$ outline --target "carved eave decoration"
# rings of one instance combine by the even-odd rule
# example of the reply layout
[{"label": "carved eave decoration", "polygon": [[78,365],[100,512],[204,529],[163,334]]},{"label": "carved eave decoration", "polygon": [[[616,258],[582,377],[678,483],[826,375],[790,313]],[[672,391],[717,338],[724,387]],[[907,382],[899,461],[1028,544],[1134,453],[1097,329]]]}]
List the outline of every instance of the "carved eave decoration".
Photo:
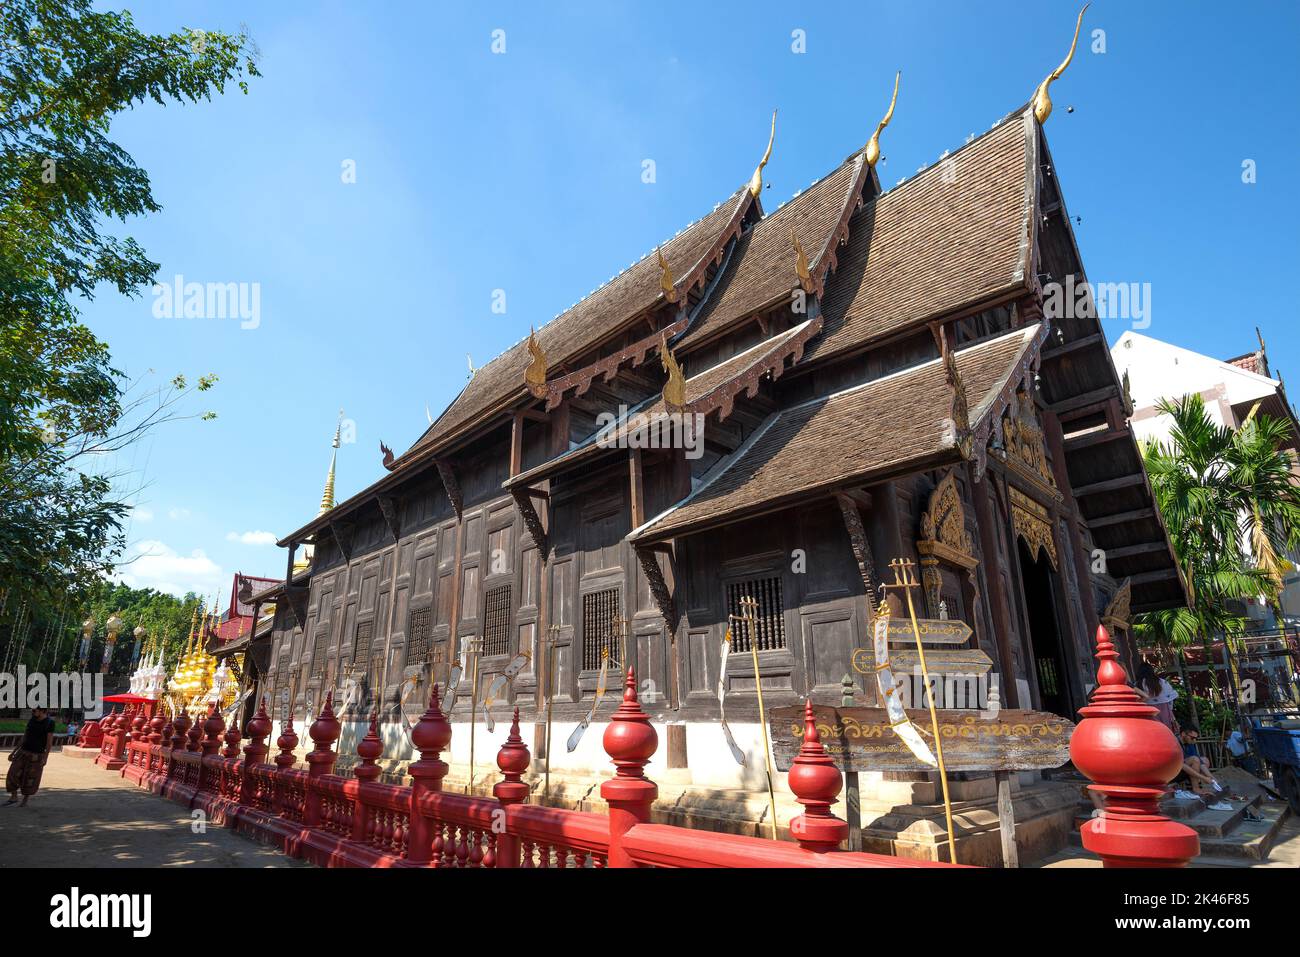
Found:
[{"label": "carved eave decoration", "polygon": [[583,396],[598,376],[610,382],[623,366],[638,367],[659,347],[662,338],[674,339],[687,330],[691,319],[690,304],[692,295],[705,296],[710,282],[709,269],[721,269],[733,244],[741,235],[747,215],[756,202],[747,190],[742,190],[732,216],[713,244],[685,274],[672,280],[674,294],[671,298],[662,287],[654,307],[670,304],[677,306],[676,318],[669,324],[657,329],[620,350],[570,373],[549,380],[545,385],[546,411],[556,408],[568,392]]},{"label": "carved eave decoration", "polygon": [[1009,487],[1013,530],[1016,536],[1024,541],[1031,555],[1036,557],[1041,552],[1046,555],[1053,569],[1058,569],[1058,559],[1050,515],[1045,507],[1014,487]]},{"label": "carved eave decoration", "polygon": [[1040,492],[1057,501],[1063,500],[1050,464],[1047,459],[1045,434],[1039,419],[1036,405],[1027,388],[1022,386],[1016,392],[1005,410],[997,420],[991,442],[992,450],[1011,472],[1015,473]]},{"label": "carved eave decoration", "polygon": [[756,397],[763,378],[768,377],[774,382],[785,372],[787,359],[792,367],[801,360],[806,346],[822,329],[823,319],[814,301],[810,305],[811,315],[802,330],[761,355],[740,373],[682,407],[683,413],[697,413],[706,415],[716,410],[719,414],[719,421],[725,421],[734,410],[735,399],[743,392],[749,399]]},{"label": "carved eave decoration", "polygon": [[435,464],[447,495],[459,519],[462,515],[463,509],[463,502],[461,490],[452,464],[444,458],[435,459]]},{"label": "carved eave decoration", "polygon": [[526,347],[531,359],[524,372],[524,382],[527,389],[537,398],[546,397],[547,375],[548,366],[546,357],[541,347],[536,340],[535,330],[530,329],[530,334],[526,343]]},{"label": "carved eave decoration", "polygon": [[[1039,322],[1039,329],[1016,368],[1011,371],[1001,391],[991,399],[978,416],[972,432],[972,452],[975,482],[981,481],[987,464],[987,455],[991,450],[1000,460],[1005,458],[1002,450],[1004,421],[1018,393],[1023,390],[1023,383],[1032,381],[1041,361],[1041,349],[1048,332],[1047,322]],[[1043,490],[1060,500],[1060,494],[1054,484]],[[1033,309],[1021,309],[1022,316],[1035,314]]]},{"label": "carved eave decoration", "polygon": [[638,561],[650,587],[652,596],[668,627],[669,634],[675,634],[678,623],[674,601],[656,554],[657,548],[639,546],[634,548]]},{"label": "carved eave decoration", "polygon": [[1131,619],[1131,578],[1126,578],[1117,590],[1101,616],[1101,622],[1113,631],[1129,631]]},{"label": "carved eave decoration", "polygon": [[964,570],[971,590],[973,618],[977,623],[980,619],[980,594],[976,572],[979,562],[966,523],[965,507],[954,471],[949,471],[933,490],[922,515],[916,548],[921,558],[921,583],[930,615],[939,618],[942,586],[942,576],[939,567],[941,561]]},{"label": "carved eave decoration", "polygon": [[526,528],[544,563],[548,560],[548,538],[544,524],[533,502],[534,490],[524,487],[514,487],[509,490]]}]

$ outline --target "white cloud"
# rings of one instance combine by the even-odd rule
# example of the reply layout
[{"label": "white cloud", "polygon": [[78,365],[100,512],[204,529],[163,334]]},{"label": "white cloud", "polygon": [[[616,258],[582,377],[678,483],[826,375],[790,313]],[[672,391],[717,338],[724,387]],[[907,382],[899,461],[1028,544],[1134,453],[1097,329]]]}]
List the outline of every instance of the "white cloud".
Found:
[{"label": "white cloud", "polygon": [[229,576],[200,549],[193,550],[189,556],[183,556],[159,540],[142,540],[131,549],[127,560],[121,565],[113,578],[135,588],[151,588],[180,597],[190,591],[207,595],[226,583]]},{"label": "white cloud", "polygon": [[150,522],[154,520],[155,516],[154,512],[146,507],[138,506],[131,511],[133,519],[140,522]]},{"label": "white cloud", "polygon": [[173,507],[168,512],[168,517],[173,520],[182,520],[190,518],[191,513],[189,509]]},{"label": "white cloud", "polygon": [[247,545],[253,545],[264,546],[275,545],[277,537],[274,533],[267,531],[256,530],[241,532],[227,532],[226,540]]}]

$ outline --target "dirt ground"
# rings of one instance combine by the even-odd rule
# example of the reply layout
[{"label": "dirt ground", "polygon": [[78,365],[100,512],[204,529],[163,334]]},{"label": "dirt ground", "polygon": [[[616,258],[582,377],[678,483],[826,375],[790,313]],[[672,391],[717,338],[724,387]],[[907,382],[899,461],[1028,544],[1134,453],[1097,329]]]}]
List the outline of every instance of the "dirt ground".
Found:
[{"label": "dirt ground", "polygon": [[0,806],[0,868],[82,866],[113,867],[205,867],[228,868],[292,867],[310,866],[220,826],[195,827],[195,820],[185,808],[146,791],[86,759],[67,757],[56,752],[49,758],[40,789],[25,808]]}]

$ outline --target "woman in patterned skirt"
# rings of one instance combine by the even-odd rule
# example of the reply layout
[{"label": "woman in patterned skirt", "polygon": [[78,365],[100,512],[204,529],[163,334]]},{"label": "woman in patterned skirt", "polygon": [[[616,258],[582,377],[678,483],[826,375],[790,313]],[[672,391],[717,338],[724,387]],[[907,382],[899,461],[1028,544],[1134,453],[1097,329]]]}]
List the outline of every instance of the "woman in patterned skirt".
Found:
[{"label": "woman in patterned skirt", "polygon": [[18,803],[18,793],[22,795],[20,806],[26,806],[28,799],[38,791],[44,767],[51,751],[54,728],[54,721],[49,717],[46,709],[36,707],[28,723],[21,746],[9,756],[9,765],[6,777],[6,788],[10,796],[4,807]]}]

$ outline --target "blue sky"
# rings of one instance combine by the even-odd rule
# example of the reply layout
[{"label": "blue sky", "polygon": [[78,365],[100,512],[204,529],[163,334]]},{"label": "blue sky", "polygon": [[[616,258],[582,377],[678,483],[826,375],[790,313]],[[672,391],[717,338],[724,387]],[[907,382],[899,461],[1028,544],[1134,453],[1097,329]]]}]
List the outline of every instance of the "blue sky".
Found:
[{"label": "blue sky", "polygon": [[[771,109],[781,109],[763,204],[770,212],[867,140],[887,101],[895,69],[904,71],[897,112],[883,139],[882,182],[890,187],[1024,103],[1066,51],[1078,7],[1071,2],[659,3],[528,4],[136,2],[129,5],[142,29],[250,29],[260,49],[262,77],[207,104],[137,108],[115,121],[112,134],[150,175],[162,213],[116,228],[142,242],[165,280],[259,284],[260,324],[245,330],[237,320],[155,318],[151,293],[129,301],[107,290],[85,308],[85,318],[129,375],[217,372],[221,383],[195,406],[217,411],[215,421],[174,423],[130,451],[123,462],[144,486],[129,532],[136,560],[127,580],[170,590],[227,588],[231,572],[282,575],[285,552],[261,541],[295,529],[316,512],[339,407],[355,426],[355,441],[339,451],[339,499],[381,477],[380,440],[402,452],[465,384],[467,352],[479,366],[706,212],[748,178],[765,144]],[[1278,294],[1298,261],[1295,95],[1300,6],[1287,2],[1098,2],[1088,10],[1076,60],[1052,90],[1056,109],[1046,128],[1090,279],[1152,284],[1150,335],[1223,358],[1251,350],[1262,325],[1274,367],[1300,378],[1295,297]],[[1254,160],[1258,182],[1242,183],[1242,161]],[[505,290],[506,313],[492,312],[493,290]],[[1091,52],[1094,29],[1105,30],[1105,53]],[[493,30],[504,30],[505,54],[492,53]],[[655,183],[641,181],[645,159],[655,161]],[[804,30],[806,53],[793,52],[793,31]],[[342,182],[347,160],[355,163],[355,183]]]}]

